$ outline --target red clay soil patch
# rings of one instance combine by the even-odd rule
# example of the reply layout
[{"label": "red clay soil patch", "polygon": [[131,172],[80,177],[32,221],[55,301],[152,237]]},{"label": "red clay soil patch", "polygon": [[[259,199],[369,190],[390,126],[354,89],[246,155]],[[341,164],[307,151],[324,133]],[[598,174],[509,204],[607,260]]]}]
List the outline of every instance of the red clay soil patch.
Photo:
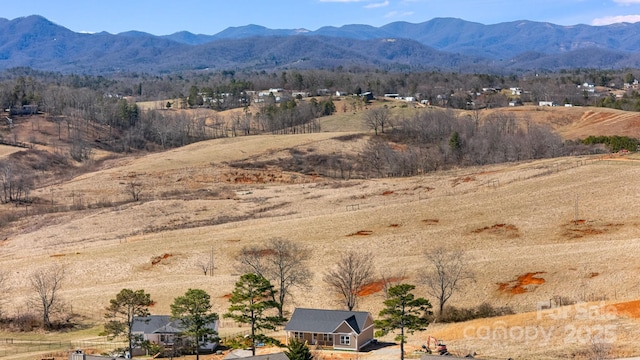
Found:
[{"label": "red clay soil patch", "polygon": [[[385,284],[385,280],[383,279],[364,285],[358,292],[357,295],[360,296],[367,296],[383,291]],[[394,277],[386,279],[386,282],[388,284],[399,282],[406,279],[406,277]]]},{"label": "red clay soil patch", "polygon": [[425,219],[421,221],[428,225],[435,225],[439,223],[439,219]]},{"label": "red clay soil patch", "polygon": [[67,255],[64,254],[54,254],[49,257],[63,257]]},{"label": "red clay soil patch", "polygon": [[519,229],[515,225],[507,224],[494,224],[494,225],[481,228],[472,231],[472,233],[478,234],[485,233],[492,235],[496,235],[503,236],[509,238],[516,238],[520,236]]},{"label": "red clay soil patch", "polygon": [[589,278],[593,278],[598,276],[601,275],[597,272],[593,272],[589,274]]},{"label": "red clay soil patch", "polygon": [[395,228],[400,227],[400,224],[390,224],[389,227]]},{"label": "red clay soil patch", "polygon": [[633,318],[639,319],[640,317],[640,300],[637,300],[633,301],[615,304],[613,306],[618,312],[629,316]]},{"label": "red clay soil patch", "polygon": [[563,226],[563,236],[572,239],[577,239],[590,236],[598,235],[611,232],[616,230],[624,226],[624,224],[604,223],[604,224],[594,221],[578,220],[574,220],[576,221],[571,221]]},{"label": "red clay soil patch", "polygon": [[155,265],[171,257],[173,255],[166,253],[164,255],[152,257],[151,262],[152,265]]},{"label": "red clay soil patch", "polygon": [[384,196],[390,195],[395,193],[394,192],[394,191],[385,191],[381,194]]},{"label": "red clay soil patch", "polygon": [[538,286],[543,284],[547,281],[545,279],[537,276],[541,274],[545,274],[545,272],[535,272],[533,273],[527,273],[518,277],[514,280],[504,283],[496,283],[499,287],[499,291],[510,294],[514,295],[518,294],[522,294],[534,290]]},{"label": "red clay soil patch", "polygon": [[465,177],[457,178],[453,180],[452,181],[452,187],[454,187],[462,183],[468,183],[476,180],[475,177],[471,176],[467,176]]},{"label": "red clay soil patch", "polygon": [[228,299],[232,297],[232,295],[233,294],[229,293],[227,294],[226,294],[222,296],[221,297],[221,298]]},{"label": "red clay soil patch", "polygon": [[348,235],[346,236],[367,236],[372,234],[373,232],[374,231],[366,230],[361,230],[356,232]]}]

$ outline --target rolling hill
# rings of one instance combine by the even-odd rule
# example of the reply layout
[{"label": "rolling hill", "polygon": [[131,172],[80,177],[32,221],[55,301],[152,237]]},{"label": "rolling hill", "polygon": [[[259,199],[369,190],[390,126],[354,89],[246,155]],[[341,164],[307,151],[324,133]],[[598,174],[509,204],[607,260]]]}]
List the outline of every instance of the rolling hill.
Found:
[{"label": "rolling hill", "polygon": [[[637,187],[640,158],[636,155],[621,157],[570,157],[436,172],[410,178],[358,179],[343,181],[284,171],[272,166],[249,170],[230,166],[235,161],[264,162],[303,153],[321,155],[340,150],[359,153],[370,134],[347,136],[359,132],[326,132],[314,134],[252,136],[211,140],[160,153],[111,158],[86,173],[33,190],[34,201],[62,205],[85,204],[72,211],[33,214],[0,229],[0,271],[7,273],[12,295],[3,308],[10,312],[21,310],[30,294],[28,279],[32,271],[56,264],[64,266],[67,275],[61,295],[87,323],[100,323],[107,301],[122,288],[145,289],[155,301],[152,314],[166,313],[174,297],[191,288],[201,288],[211,294],[216,311],[223,313],[228,306],[227,298],[240,274],[235,258],[243,246],[261,244],[273,237],[286,238],[305,246],[313,254],[308,264],[313,273],[312,290],[295,290],[287,311],[297,307],[339,308],[338,298],[328,293],[321,277],[345,250],[368,251],[375,260],[376,274],[399,276],[417,285],[417,294],[429,297],[419,283],[419,272],[425,265],[423,251],[442,246],[449,250],[464,249],[475,279],[452,297],[451,305],[474,306],[484,302],[514,308],[520,315],[453,325],[437,324],[410,339],[409,349],[418,349],[428,332],[446,340],[450,349],[459,352],[473,350],[484,356],[505,358],[509,356],[544,359],[566,357],[588,348],[588,343],[565,344],[561,335],[546,346],[465,336],[464,327],[492,326],[497,320],[515,328],[534,320],[538,304],[558,296],[575,301],[604,301],[608,304],[623,304],[640,298],[636,280],[640,261],[635,254],[640,247]],[[636,118],[619,111],[553,108],[543,111],[528,110],[533,121],[550,122],[569,139],[579,133],[605,134],[612,125],[635,127]],[[640,354],[634,334],[640,329],[640,321],[628,304],[610,322],[618,327],[615,354]],[[358,308],[376,314],[382,306],[383,292],[375,291],[363,297]],[[142,184],[141,201],[131,202],[125,188],[132,179]],[[198,265],[207,261],[213,249],[215,266],[214,276],[204,276]],[[572,316],[552,326],[596,326]],[[356,116],[343,121],[361,122]],[[509,111],[527,112],[526,107]]]}]

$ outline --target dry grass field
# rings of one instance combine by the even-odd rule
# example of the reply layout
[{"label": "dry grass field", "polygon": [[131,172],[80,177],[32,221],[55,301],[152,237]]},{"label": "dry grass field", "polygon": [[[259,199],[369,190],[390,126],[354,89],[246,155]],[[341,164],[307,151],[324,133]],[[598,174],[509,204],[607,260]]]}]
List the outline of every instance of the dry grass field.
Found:
[{"label": "dry grass field", "polygon": [[[101,324],[104,306],[122,288],[145,289],[155,301],[153,314],[166,314],[174,298],[192,287],[208,291],[219,314],[228,308],[227,298],[240,274],[235,259],[241,247],[262,243],[274,237],[288,238],[307,247],[312,254],[309,265],[314,274],[312,291],[295,291],[287,310],[299,307],[339,308],[339,301],[328,293],[321,277],[345,250],[353,249],[371,252],[378,273],[405,276],[407,282],[418,284],[417,294],[428,296],[418,282],[418,271],[427,265],[422,252],[440,246],[453,250],[464,250],[476,278],[451,298],[450,305],[474,306],[484,302],[513,308],[519,314],[458,324],[433,324],[427,331],[410,336],[409,351],[417,350],[429,334],[446,341],[450,350],[461,354],[475,351],[483,358],[585,358],[593,336],[604,326],[616,337],[610,352],[616,356],[640,355],[637,336],[640,326],[640,292],[637,275],[640,268],[640,156],[610,157],[573,157],[445,171],[412,178],[338,181],[267,168],[253,171],[231,168],[229,162],[237,160],[262,160],[288,156],[291,148],[312,152],[357,151],[366,139],[345,142],[334,138],[363,129],[357,117],[340,114],[323,120],[323,133],[301,135],[237,137],[208,141],[160,153],[116,158],[103,162],[99,169],[34,191],[33,196],[59,205],[112,203],[116,205],[61,213],[28,216],[0,230],[0,271],[8,273],[11,297],[5,297],[5,312],[24,312],[30,292],[27,280],[31,272],[57,263],[67,270],[62,296],[90,324]],[[520,109],[508,110],[536,121],[550,121],[565,138],[618,134],[640,137],[639,115],[599,109]],[[559,320],[536,312],[539,304],[557,296],[589,303],[599,315],[607,308],[609,317],[583,317],[576,306],[570,306]],[[383,302],[382,292],[372,291],[360,301],[359,308],[377,314]],[[128,202],[127,185],[134,180],[142,183],[141,202]],[[541,333],[520,337],[516,331],[532,326],[555,332],[545,340]],[[214,276],[204,276],[198,265],[206,262],[213,250],[215,266]],[[503,338],[478,332],[505,327],[512,334]],[[85,337],[96,337],[97,329]],[[429,110],[401,109],[407,112]]]}]

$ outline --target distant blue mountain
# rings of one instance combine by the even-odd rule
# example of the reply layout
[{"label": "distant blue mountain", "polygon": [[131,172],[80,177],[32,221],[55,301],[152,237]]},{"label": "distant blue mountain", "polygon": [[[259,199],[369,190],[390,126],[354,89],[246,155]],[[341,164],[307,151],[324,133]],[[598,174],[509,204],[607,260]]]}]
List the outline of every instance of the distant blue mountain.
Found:
[{"label": "distant blue mountain", "polygon": [[22,66],[43,70],[54,70],[66,72],[89,72],[140,71],[153,72],[195,69],[231,69],[324,68],[354,65],[373,68],[405,70],[430,69],[469,71],[504,72],[538,69],[552,70],[578,67],[611,68],[640,67],[640,24],[624,23],[598,27],[585,25],[563,26],[527,20],[488,25],[451,18],[437,18],[421,23],[395,22],[379,27],[364,25],[347,25],[340,27],[323,27],[314,31],[303,29],[271,29],[256,25],[229,28],[215,35],[194,34],[184,31],[162,37],[138,31],[129,31],[114,35],[104,32],[93,34],[77,33],[37,15],[9,20],[0,18],[0,69]]}]

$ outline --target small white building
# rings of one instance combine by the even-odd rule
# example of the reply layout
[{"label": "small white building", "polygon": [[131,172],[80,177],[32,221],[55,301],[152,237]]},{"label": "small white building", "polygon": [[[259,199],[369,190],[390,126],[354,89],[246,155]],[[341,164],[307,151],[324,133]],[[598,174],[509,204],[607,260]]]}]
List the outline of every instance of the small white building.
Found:
[{"label": "small white building", "polygon": [[292,97],[297,98],[295,97],[301,96],[299,97],[305,98],[310,96],[310,93],[306,91],[292,91]]},{"label": "small white building", "polygon": [[539,101],[539,106],[543,107],[544,106],[552,107],[553,106],[557,106],[557,103],[556,103],[552,101]]},{"label": "small white building", "polygon": [[516,96],[522,95],[522,89],[518,87],[512,87],[511,89],[510,87],[511,95],[518,95]]}]

